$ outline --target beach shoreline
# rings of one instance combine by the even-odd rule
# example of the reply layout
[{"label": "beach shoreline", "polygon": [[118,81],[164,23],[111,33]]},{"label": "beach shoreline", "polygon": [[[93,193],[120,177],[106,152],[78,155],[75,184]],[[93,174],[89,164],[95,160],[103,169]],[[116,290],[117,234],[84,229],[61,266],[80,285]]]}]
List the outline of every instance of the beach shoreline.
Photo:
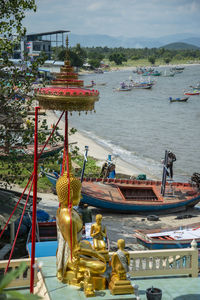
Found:
[{"label": "beach shoreline", "polygon": [[[177,66],[181,67],[194,66],[199,66],[200,64],[200,63],[187,63],[183,64],[183,63],[181,64],[167,64],[159,65],[151,66],[153,65],[137,66],[119,66],[111,67],[107,69],[104,70],[107,71],[112,72],[117,71],[130,71],[137,70],[137,68],[173,68]],[[94,73],[96,72],[89,70],[85,70],[81,69],[78,73],[80,75],[96,74]],[[102,70],[104,71],[103,67]]]},{"label": "beach shoreline", "polygon": [[[92,157],[97,160],[97,165],[101,167],[108,157],[108,155],[111,155],[113,161],[116,165],[116,170],[115,168],[116,173],[123,174],[127,175],[131,177],[136,177],[140,174],[144,174],[144,170],[141,169],[125,161],[119,157],[115,157],[109,150],[102,146],[98,144],[91,138],[83,133],[79,131],[78,130],[75,134],[69,135],[69,144],[76,144],[76,145],[79,149],[79,153],[84,156],[85,150],[85,146],[88,146],[89,150],[88,152],[88,156]],[[58,115],[53,111],[46,111],[46,116],[43,117],[47,119],[47,123],[49,127],[56,123],[58,119]],[[60,134],[64,135],[64,125],[65,127],[64,119],[61,119],[59,125],[58,124]],[[160,179],[145,171],[146,177],[152,180],[158,180]]]}]

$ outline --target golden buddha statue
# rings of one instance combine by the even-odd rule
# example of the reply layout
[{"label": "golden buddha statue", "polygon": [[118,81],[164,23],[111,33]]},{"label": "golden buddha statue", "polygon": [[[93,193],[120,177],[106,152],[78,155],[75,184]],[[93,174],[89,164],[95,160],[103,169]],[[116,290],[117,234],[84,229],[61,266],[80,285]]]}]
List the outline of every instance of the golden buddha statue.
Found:
[{"label": "golden buddha statue", "polygon": [[102,216],[101,214],[97,214],[96,217],[96,223],[92,224],[90,234],[92,238],[93,236],[93,248],[105,257],[106,261],[109,261],[109,254],[107,249],[106,248],[106,244],[105,239],[107,238],[107,234],[106,227],[102,225]]},{"label": "golden buddha statue", "polygon": [[130,294],[134,293],[134,290],[130,282],[127,278],[127,273],[129,269],[130,260],[130,256],[128,252],[126,251],[125,250],[125,242],[123,239],[119,239],[117,243],[118,247],[118,251],[117,252],[113,254],[111,262],[112,269],[111,278],[109,285],[109,288],[112,294]]},{"label": "golden buddha statue", "polygon": [[80,286],[80,282],[83,281],[85,272],[89,272],[91,277],[90,290],[95,289],[105,289],[105,279],[99,275],[104,273],[106,269],[106,264],[105,259],[101,254],[94,250],[89,242],[81,240],[83,223],[81,218],[77,212],[72,207],[78,205],[81,197],[81,181],[74,177],[71,171],[71,164],[70,167],[70,203],[72,206],[68,205],[68,177],[66,171],[57,181],[56,188],[60,206],[57,211],[57,217],[56,215],[58,236],[57,263],[57,278],[63,282]]}]

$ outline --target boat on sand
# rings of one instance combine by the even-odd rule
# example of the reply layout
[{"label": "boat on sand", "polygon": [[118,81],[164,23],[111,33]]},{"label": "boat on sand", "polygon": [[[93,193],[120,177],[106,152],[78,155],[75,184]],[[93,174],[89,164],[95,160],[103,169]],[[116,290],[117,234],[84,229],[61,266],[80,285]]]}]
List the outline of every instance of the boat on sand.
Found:
[{"label": "boat on sand", "polygon": [[[17,157],[20,159],[31,158],[34,156],[34,144],[29,144],[31,145],[23,146],[18,146],[11,148],[13,149],[12,151],[14,151],[17,153]],[[52,156],[60,152],[63,148],[63,144],[47,144],[45,147],[43,152],[40,158],[42,158]],[[3,159],[7,159],[8,157],[8,156],[5,152],[5,147],[0,147],[0,158]],[[43,149],[44,145],[38,145],[38,154]],[[11,149],[10,151],[11,153]]]},{"label": "boat on sand", "polygon": [[[90,179],[84,179],[82,183],[82,189],[81,193],[82,197],[81,202],[99,208],[121,213],[157,213],[155,214],[164,213],[169,213],[187,210],[187,208],[194,207],[200,200],[200,191],[197,185],[188,183],[172,182],[173,183],[167,182],[165,189],[166,191],[164,196],[162,196],[161,191],[162,181],[140,180],[121,179],[105,178],[107,179],[99,178],[94,178]],[[57,177],[52,173],[48,173],[43,170],[41,170],[43,174],[45,174],[55,188]]]},{"label": "boat on sand", "polygon": [[149,249],[155,250],[156,249],[162,249],[185,248],[189,248],[191,245],[191,241],[195,240],[199,249],[200,245],[200,223],[195,223],[190,225],[189,225],[185,228],[179,228],[181,227],[159,229],[143,230],[136,230],[134,236],[137,240],[138,243]]},{"label": "boat on sand", "polygon": [[82,202],[87,203],[88,205],[121,213],[147,213],[151,212],[156,213],[168,213],[187,210],[187,208],[195,206],[200,200],[200,191],[193,184],[176,182],[170,183],[166,182],[166,192],[164,198],[161,193],[161,181],[139,180],[108,179],[97,178],[95,179],[87,180],[87,179],[82,182]]}]

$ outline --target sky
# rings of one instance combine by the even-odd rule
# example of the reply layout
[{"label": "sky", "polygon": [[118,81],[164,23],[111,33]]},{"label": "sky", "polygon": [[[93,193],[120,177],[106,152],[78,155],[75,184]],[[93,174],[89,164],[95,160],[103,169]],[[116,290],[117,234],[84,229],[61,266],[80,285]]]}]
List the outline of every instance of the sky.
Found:
[{"label": "sky", "polygon": [[69,30],[71,33],[84,35],[89,34],[99,34],[108,35],[116,37],[120,36],[129,37],[144,37],[155,38],[173,34],[188,33],[198,36],[200,25],[200,0],[36,0],[37,8],[37,12],[27,12],[24,24],[27,29],[27,33],[35,33],[59,30]]}]

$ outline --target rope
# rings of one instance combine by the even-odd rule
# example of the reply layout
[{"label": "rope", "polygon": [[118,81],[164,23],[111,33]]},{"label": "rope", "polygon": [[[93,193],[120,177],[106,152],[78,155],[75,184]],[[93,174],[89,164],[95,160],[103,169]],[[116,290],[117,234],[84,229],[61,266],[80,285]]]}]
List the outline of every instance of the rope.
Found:
[{"label": "rope", "polygon": [[58,124],[60,121],[64,113],[63,111],[62,113],[53,129],[50,135],[44,145],[41,151],[38,156],[38,158],[39,160],[45,148],[52,136],[54,132],[58,125]]},{"label": "rope", "polygon": [[28,182],[25,188],[24,189],[24,190],[18,201],[15,206],[9,218],[0,234],[0,240],[9,222],[15,211],[23,196],[33,176],[33,172],[31,176],[32,177],[30,177]]},{"label": "rope", "polygon": [[20,228],[23,218],[26,208],[29,198],[33,183],[33,179],[32,182],[30,186],[28,195],[27,196],[26,202],[24,206],[24,207],[20,220],[17,231],[12,247],[11,251],[7,265],[7,266],[5,270],[4,274],[6,274],[9,267],[10,262],[14,249],[15,245],[18,235]]},{"label": "rope", "polygon": [[[15,211],[23,196],[33,176],[33,171],[26,186],[23,191],[22,196],[21,194],[20,198],[17,203],[13,210],[13,211],[10,216],[3,229],[0,234],[0,240],[2,236],[11,218]],[[49,137],[45,143],[41,151],[38,156],[38,160],[40,158],[45,148],[53,134],[55,130],[58,125],[58,124],[63,116],[64,112],[63,111],[59,118],[51,133]]]}]

